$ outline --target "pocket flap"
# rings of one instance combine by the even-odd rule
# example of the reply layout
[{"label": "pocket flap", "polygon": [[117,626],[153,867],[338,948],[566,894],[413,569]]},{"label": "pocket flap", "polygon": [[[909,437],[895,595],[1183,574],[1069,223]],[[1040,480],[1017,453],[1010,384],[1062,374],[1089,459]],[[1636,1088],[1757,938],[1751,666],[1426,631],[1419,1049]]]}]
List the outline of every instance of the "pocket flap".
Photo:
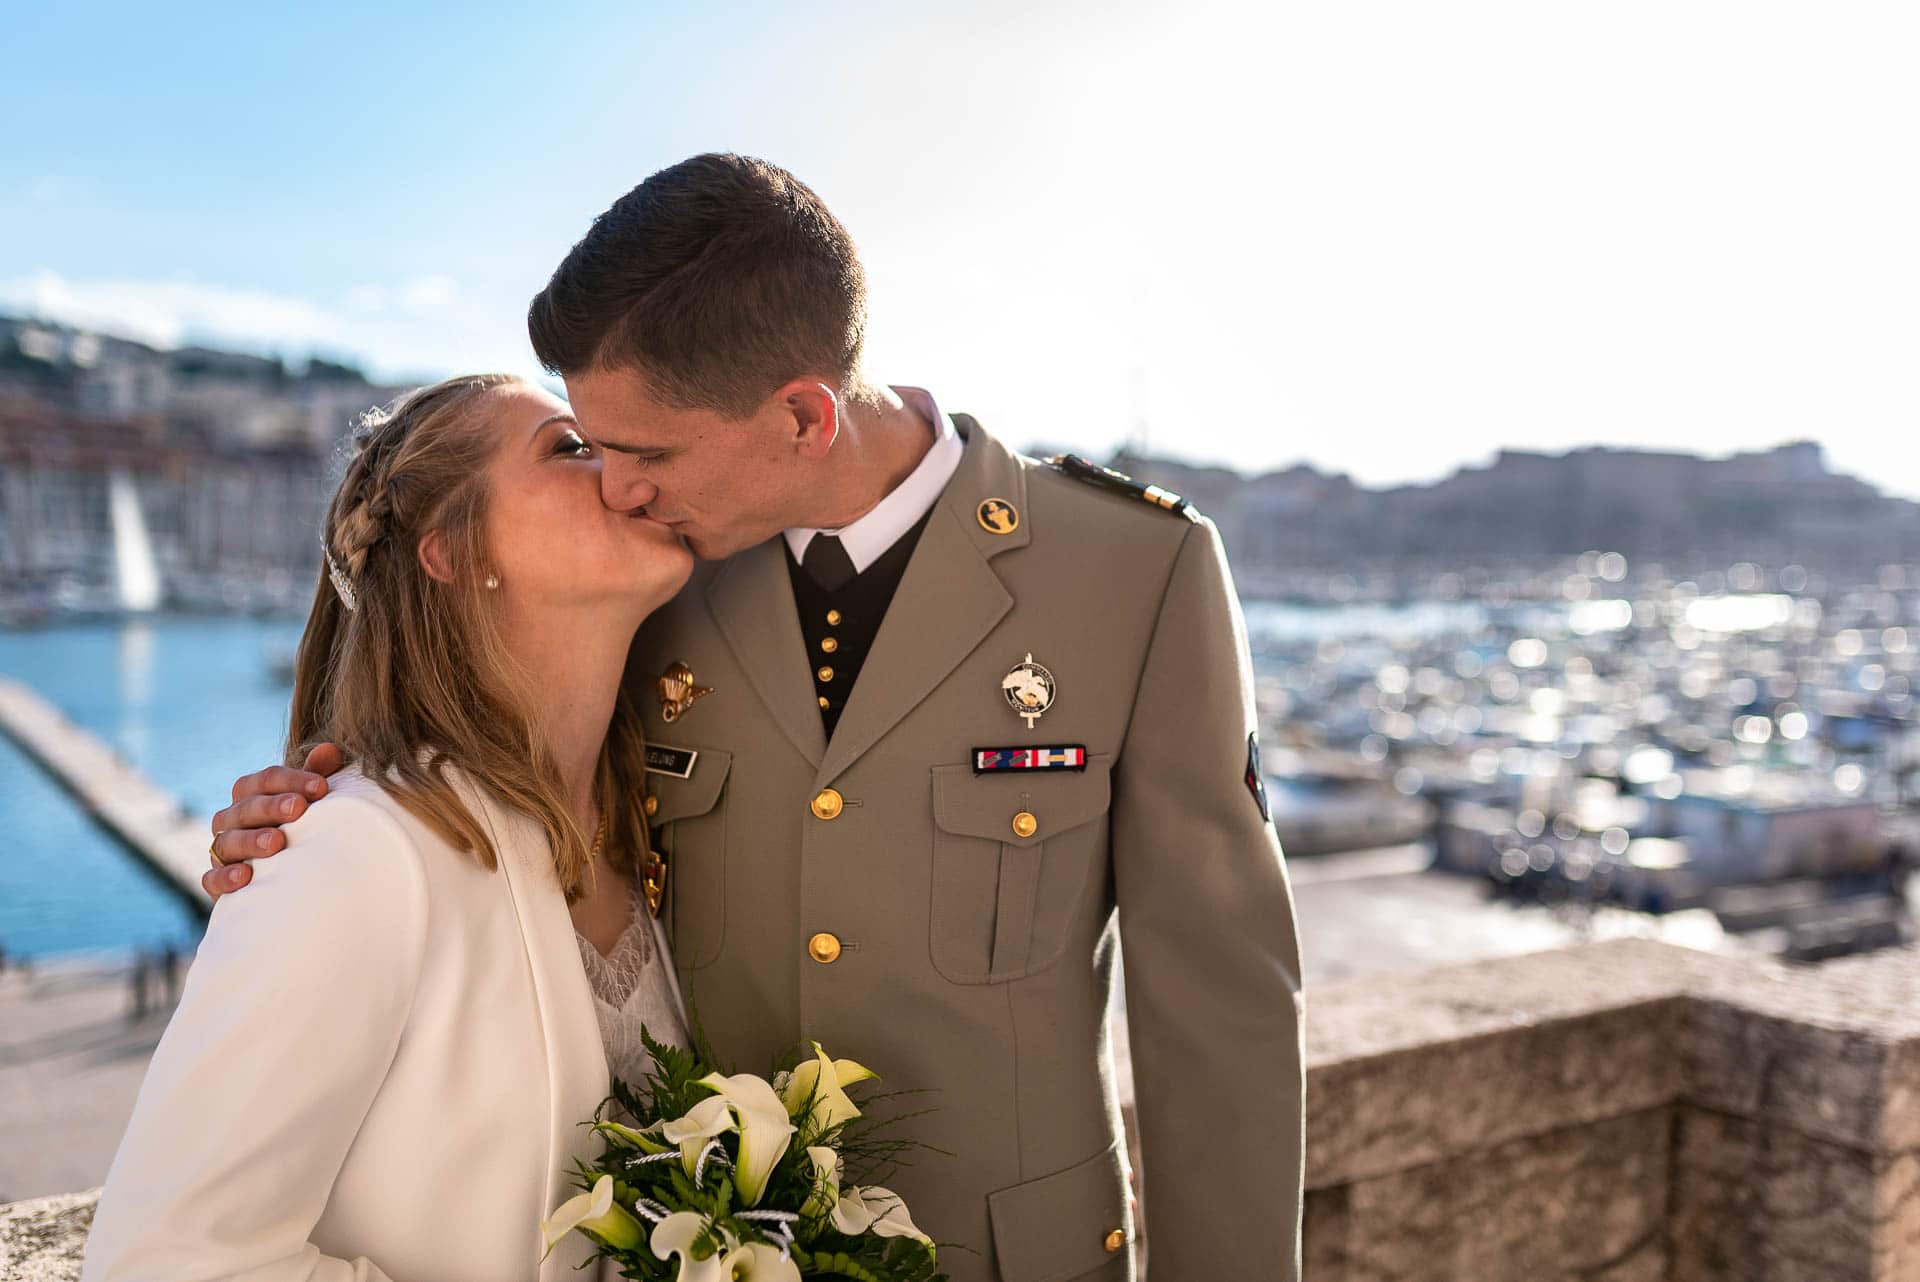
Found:
[{"label": "pocket flap", "polygon": [[680,819],[700,816],[710,812],[716,804],[730,770],[731,754],[722,750],[699,748],[688,778],[648,770],[646,777],[649,793],[659,799],[659,806],[649,820],[656,828]]},{"label": "pocket flap", "polygon": [[1117,1253],[1107,1248],[1108,1236],[1118,1229],[1129,1243],[1133,1238],[1126,1178],[1117,1141],[1095,1157],[1062,1171],[988,1194],[988,1206],[1001,1282],[1056,1282],[1098,1270],[1112,1261]]},{"label": "pocket flap", "polygon": [[[988,839],[1020,847],[1034,846],[1059,833],[1093,820],[1109,808],[1111,754],[1090,757],[1084,771],[1041,771],[975,775],[970,764],[933,766],[934,819],[938,827],[951,834]],[[1023,810],[1032,814],[1038,825],[1032,835],[1023,838],[1013,829],[1013,818]]]}]

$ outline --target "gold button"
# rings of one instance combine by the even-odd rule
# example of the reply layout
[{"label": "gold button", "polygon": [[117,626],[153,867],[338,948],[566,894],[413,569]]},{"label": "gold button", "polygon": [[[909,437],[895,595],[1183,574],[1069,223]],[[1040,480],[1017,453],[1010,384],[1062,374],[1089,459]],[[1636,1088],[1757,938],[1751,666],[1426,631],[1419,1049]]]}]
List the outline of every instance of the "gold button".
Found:
[{"label": "gold button", "polygon": [[841,622],[842,618],[841,612],[836,609],[827,611],[826,617],[826,621],[829,626],[836,626]]},{"label": "gold button", "polygon": [[659,808],[659,798],[655,795],[646,795],[643,804],[644,813],[649,817],[656,815]]},{"label": "gold button", "polygon": [[837,651],[839,644],[836,638],[830,636],[823,639],[820,644],[821,650],[826,653],[833,653]]},{"label": "gold button", "polygon": [[811,812],[818,818],[824,820],[832,820],[837,818],[843,810],[844,802],[842,795],[832,788],[828,788],[821,791],[810,803]]},{"label": "gold button", "polygon": [[834,669],[830,666],[822,666],[817,670],[816,675],[819,681],[823,683],[827,683],[832,681],[834,676]]},{"label": "gold button", "polygon": [[1104,1241],[1105,1249],[1110,1253],[1118,1252],[1126,1243],[1126,1237],[1123,1230],[1116,1228],[1107,1235]]},{"label": "gold button", "polygon": [[829,964],[837,960],[841,952],[841,943],[832,933],[822,932],[812,936],[808,945],[809,954],[816,961],[822,964]]},{"label": "gold button", "polygon": [[829,707],[829,700],[824,696],[818,696],[818,703],[820,708],[825,709]]},{"label": "gold button", "polygon": [[1032,813],[1023,810],[1014,816],[1012,822],[1012,828],[1016,835],[1022,838],[1032,837],[1037,831],[1038,821]]}]

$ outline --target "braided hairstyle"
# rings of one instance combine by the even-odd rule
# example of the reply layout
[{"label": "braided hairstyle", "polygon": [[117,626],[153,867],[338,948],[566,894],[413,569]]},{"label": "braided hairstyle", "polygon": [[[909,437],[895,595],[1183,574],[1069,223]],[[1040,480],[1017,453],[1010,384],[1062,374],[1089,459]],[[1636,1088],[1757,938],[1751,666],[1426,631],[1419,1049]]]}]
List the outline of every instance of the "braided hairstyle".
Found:
[{"label": "braided hairstyle", "polygon": [[[498,392],[526,385],[511,375],[461,376],[420,389],[363,416],[348,440],[345,466],[320,532],[325,561],[297,658],[285,760],[298,765],[318,742],[333,742],[371,778],[456,848],[472,852],[489,870],[498,866],[492,835],[445,773],[450,765],[481,791],[534,819],[545,830],[561,884],[571,899],[581,891],[591,862],[591,839],[574,820],[540,724],[540,703],[531,678],[504,646],[493,594],[486,591],[488,468],[502,439],[488,411]],[[630,869],[650,838],[643,810],[644,738],[638,709],[623,690],[598,770],[598,789],[608,805],[608,861]],[[450,569],[450,581],[429,573],[420,556],[421,539],[437,531]]]}]

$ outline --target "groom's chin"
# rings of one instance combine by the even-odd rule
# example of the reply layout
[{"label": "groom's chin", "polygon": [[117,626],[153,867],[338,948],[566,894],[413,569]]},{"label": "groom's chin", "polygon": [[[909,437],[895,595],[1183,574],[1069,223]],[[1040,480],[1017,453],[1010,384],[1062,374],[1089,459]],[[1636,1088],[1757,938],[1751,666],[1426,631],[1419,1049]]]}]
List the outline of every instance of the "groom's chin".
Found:
[{"label": "groom's chin", "polygon": [[719,539],[703,533],[683,535],[683,541],[688,548],[699,560],[723,560],[740,550],[731,540]]}]

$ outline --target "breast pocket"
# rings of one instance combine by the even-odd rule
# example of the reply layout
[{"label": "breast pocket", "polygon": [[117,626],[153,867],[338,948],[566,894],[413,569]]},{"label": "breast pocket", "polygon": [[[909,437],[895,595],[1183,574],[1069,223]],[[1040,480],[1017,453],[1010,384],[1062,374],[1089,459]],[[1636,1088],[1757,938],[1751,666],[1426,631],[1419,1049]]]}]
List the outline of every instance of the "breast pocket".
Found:
[{"label": "breast pocket", "polygon": [[666,858],[668,873],[667,898],[676,963],[691,968],[710,964],[718,957],[724,937],[727,834],[726,786],[732,756],[724,751],[701,748],[687,777],[648,772],[649,794],[658,801],[651,818],[656,844]]},{"label": "breast pocket", "polygon": [[933,772],[934,822],[929,946],[932,963],[951,982],[970,984],[1002,982],[1034,974],[1060,959],[1075,914],[1094,870],[1103,862],[1107,844],[1111,756],[1092,756],[1084,772],[1012,772],[975,775],[970,765],[935,766]]}]

